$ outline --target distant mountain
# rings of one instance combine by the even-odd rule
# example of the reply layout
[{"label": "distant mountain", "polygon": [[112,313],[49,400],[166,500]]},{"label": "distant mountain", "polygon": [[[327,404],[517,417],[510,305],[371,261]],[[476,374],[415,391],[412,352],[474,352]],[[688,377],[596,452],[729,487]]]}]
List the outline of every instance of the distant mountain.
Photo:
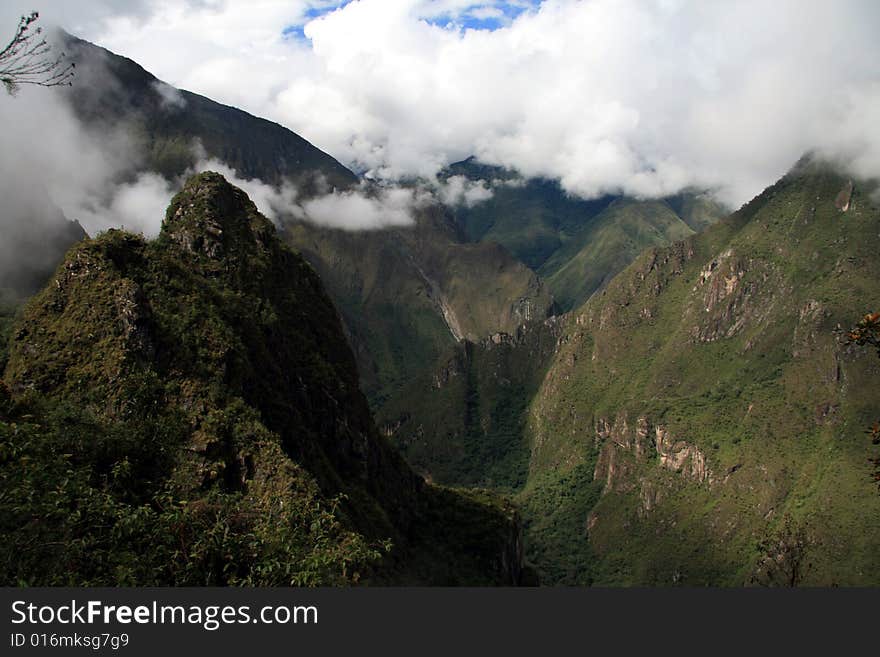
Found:
[{"label": "distant mountain", "polygon": [[704,193],[685,191],[674,197],[653,202],[608,195],[592,200],[585,200],[567,194],[556,181],[523,178],[514,171],[481,163],[472,157],[447,167],[440,177],[463,176],[472,181],[483,180],[492,185],[492,198],[471,207],[456,208],[456,216],[471,241],[499,243],[541,275],[562,310],[569,310],[580,305],[646,248],[669,244],[704,228],[725,215],[725,210]]},{"label": "distant mountain", "polygon": [[124,125],[146,157],[143,162],[132,162],[139,169],[155,171],[171,178],[184,173],[196,161],[195,142],[199,143],[207,156],[217,158],[232,167],[244,178],[258,178],[270,184],[292,181],[306,194],[333,188],[343,189],[357,183],[357,177],[337,161],[298,135],[277,124],[184,90],[178,90],[159,80],[136,63],[71,35],[62,32],[65,52],[76,65],[76,83],[61,92],[67,95],[78,117],[87,125],[102,127]]},{"label": "distant mountain", "polygon": [[537,275],[496,244],[467,244],[445,207],[436,204],[416,211],[414,226],[355,232],[318,227],[305,222],[286,224],[283,238],[313,264],[325,282],[342,315],[357,354],[362,382],[377,408],[421,374],[432,370],[440,356],[462,340],[477,341],[498,331],[513,332],[527,322],[544,319],[553,312],[553,299]]},{"label": "distant mountain", "polygon": [[376,431],[337,315],[312,267],[280,242],[273,226],[240,191],[215,173],[195,175],[171,202],[159,238],[153,241],[115,230],[73,247],[47,287],[28,303],[14,331],[0,395],[0,436],[3,440],[0,571],[4,584],[146,585],[403,583],[442,584],[514,584],[520,575],[516,514],[508,506],[485,493],[459,493],[426,485]]},{"label": "distant mountain", "polygon": [[[850,179],[830,165],[809,158],[742,209],[702,233],[668,247],[650,249],[566,320],[553,363],[531,405],[529,476],[521,498],[527,523],[527,553],[547,582],[669,585],[744,584],[764,576],[767,563],[789,568],[791,541],[799,541],[812,567],[801,572],[804,584],[877,585],[880,569],[880,500],[870,476],[869,445],[863,430],[879,413],[874,382],[880,372],[876,357],[846,344],[838,328],[851,326],[880,299],[880,240],[874,182]],[[779,553],[764,552],[769,541]]]}]

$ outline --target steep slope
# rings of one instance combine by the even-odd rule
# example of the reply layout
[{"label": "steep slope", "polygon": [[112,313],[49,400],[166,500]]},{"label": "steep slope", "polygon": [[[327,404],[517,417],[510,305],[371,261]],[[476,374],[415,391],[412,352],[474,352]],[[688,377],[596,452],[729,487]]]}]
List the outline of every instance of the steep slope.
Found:
[{"label": "steep slope", "polygon": [[607,195],[594,200],[585,200],[567,194],[556,181],[523,178],[513,171],[480,163],[473,157],[449,166],[440,176],[444,179],[460,175],[472,181],[483,180],[492,187],[492,197],[471,207],[456,208],[456,218],[471,241],[499,243],[541,275],[562,310],[567,311],[577,307],[648,247],[665,245],[704,229],[725,215],[724,209],[707,194],[688,189],[673,197],[654,201]]},{"label": "steep slope", "polygon": [[880,576],[880,503],[867,464],[868,446],[863,430],[879,411],[874,382],[880,371],[876,359],[844,344],[836,327],[853,325],[880,297],[879,211],[871,195],[877,187],[864,181],[852,182],[829,165],[808,159],[727,220],[670,247],[651,249],[568,319],[555,359],[530,411],[532,437],[529,482],[523,495],[528,555],[549,582],[622,584],[742,584],[751,581],[768,561],[786,567],[784,552],[762,553],[758,543],[767,536],[784,535],[786,522],[798,529],[808,554],[805,584],[877,584]]},{"label": "steep slope", "polygon": [[539,270],[562,308],[569,309],[577,307],[632,262],[642,251],[652,246],[664,246],[693,234],[693,230],[663,201],[636,201],[619,198],[606,207],[592,222],[553,254]]},{"label": "steep slope", "polygon": [[462,340],[477,341],[499,331],[513,333],[528,320],[545,318],[553,309],[553,299],[538,277],[497,244],[467,244],[444,207],[434,204],[417,210],[413,226],[365,232],[335,230],[304,223],[286,223],[283,238],[301,253],[319,272],[343,317],[357,355],[365,390],[377,408],[421,373],[431,369],[442,354]]},{"label": "steep slope", "polygon": [[560,320],[555,316],[544,320],[527,322],[512,334],[499,332],[477,342],[465,341],[456,345],[441,357],[435,367],[421,371],[404,385],[401,391],[379,409],[377,419],[381,431],[390,438],[416,470],[437,483],[449,485],[482,486],[508,492],[517,491],[525,484],[530,454],[526,428],[529,403],[538,390],[555,348],[560,326]]},{"label": "steep slope", "polygon": [[197,155],[193,148],[197,140],[207,156],[217,158],[234,168],[245,178],[258,178],[270,184],[294,182],[302,193],[312,193],[321,188],[346,188],[357,182],[356,176],[334,159],[291,131],[277,124],[189,92],[175,89],[160,81],[136,63],[71,35],[61,33],[64,49],[77,67],[76,84],[63,90],[80,120],[97,130],[105,130],[109,127],[123,127],[145,156],[144,161],[131,163],[138,169],[156,171],[168,177],[180,175],[195,162]]},{"label": "steep slope", "polygon": [[3,549],[0,564],[4,582],[106,584],[332,584],[356,581],[428,583],[516,583],[519,565],[514,512],[483,494],[463,494],[427,486],[377,432],[358,384],[356,367],[335,311],[312,268],[277,239],[274,227],[241,192],[216,174],[195,175],[170,204],[159,239],[152,241],[114,230],[71,250],[50,284],[28,304],[13,333],[0,413]]}]

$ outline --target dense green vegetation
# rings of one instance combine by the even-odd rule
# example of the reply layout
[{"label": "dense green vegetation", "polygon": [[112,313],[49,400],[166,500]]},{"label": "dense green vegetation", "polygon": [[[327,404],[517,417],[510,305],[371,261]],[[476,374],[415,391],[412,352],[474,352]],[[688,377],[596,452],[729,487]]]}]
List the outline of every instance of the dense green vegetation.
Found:
[{"label": "dense green vegetation", "polygon": [[559,323],[554,319],[530,324],[513,335],[499,333],[478,343],[464,342],[451,349],[436,370],[422,373],[411,381],[377,413],[377,421],[414,467],[439,483],[454,485],[478,485],[508,492],[518,491],[526,482],[530,450],[525,431],[529,404],[536,393],[555,349]]},{"label": "dense green vegetation", "polygon": [[860,180],[846,212],[834,203],[848,182],[830,166],[806,159],[783,179],[725,221],[674,246],[650,250],[569,318],[555,361],[531,407],[531,455],[529,480],[521,495],[527,531],[527,554],[548,582],[619,584],[742,584],[754,581],[762,559],[761,540],[781,528],[783,520],[808,529],[812,567],[803,584],[876,584],[880,563],[880,501],[872,484],[864,431],[876,413],[877,363],[854,352],[837,331],[865,313],[879,294],[877,211],[870,184]]},{"label": "dense green vegetation", "polygon": [[427,487],[375,430],[338,317],[312,268],[277,239],[274,228],[242,193],[214,173],[193,177],[170,205],[160,237],[153,242],[116,230],[74,246],[48,286],[28,303],[15,326],[5,373],[0,424],[1,569],[5,584],[336,584],[356,581],[470,584],[510,583],[518,580],[517,522],[510,506],[493,498]]},{"label": "dense green vegetation", "polygon": [[724,210],[706,194],[689,189],[667,199],[644,201],[608,195],[592,200],[585,200],[567,194],[556,181],[541,179],[524,179],[514,172],[469,159],[447,167],[440,178],[456,175],[492,184],[492,198],[471,207],[456,207],[456,218],[472,241],[500,243],[515,256],[541,275],[561,310],[567,311],[579,306],[629,264],[647,247],[666,245],[703,229],[725,215]]}]

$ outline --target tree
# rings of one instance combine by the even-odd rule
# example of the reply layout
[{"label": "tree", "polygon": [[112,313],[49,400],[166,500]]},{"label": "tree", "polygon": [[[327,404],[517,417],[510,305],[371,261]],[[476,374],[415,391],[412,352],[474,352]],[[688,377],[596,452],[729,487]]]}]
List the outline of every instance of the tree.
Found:
[{"label": "tree", "polygon": [[48,87],[69,85],[74,74],[75,63],[64,63],[64,52],[54,58],[50,55],[52,47],[42,36],[42,27],[31,28],[39,17],[38,12],[32,12],[28,15],[22,16],[12,40],[0,52],[0,80],[10,95],[14,95],[22,84],[30,84]]},{"label": "tree", "polygon": [[780,527],[775,534],[766,537],[758,543],[760,557],[751,579],[752,583],[764,586],[781,587],[796,587],[802,584],[805,577],[812,569],[812,564],[808,558],[813,547],[818,543],[810,531],[803,525],[796,526],[790,516],[786,514]]},{"label": "tree", "polygon": [[[847,337],[848,342],[862,346],[867,345],[875,348],[880,357],[880,312],[873,312],[865,315],[857,325],[848,332]],[[880,444],[880,421],[875,423],[865,431],[871,438],[873,446]],[[869,457],[869,461],[874,467],[873,478],[880,489],[880,456],[876,457]]]}]

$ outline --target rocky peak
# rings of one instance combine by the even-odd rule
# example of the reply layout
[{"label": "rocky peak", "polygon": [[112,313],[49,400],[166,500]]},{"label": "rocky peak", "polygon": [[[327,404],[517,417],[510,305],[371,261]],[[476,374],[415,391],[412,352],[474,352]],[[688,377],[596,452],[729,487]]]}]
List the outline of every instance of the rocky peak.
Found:
[{"label": "rocky peak", "polygon": [[178,246],[207,265],[211,263],[229,265],[237,264],[242,265],[255,256],[268,253],[272,249],[275,230],[271,222],[260,214],[245,192],[227,182],[223,176],[214,172],[206,172],[190,177],[181,191],[173,199],[166,213],[160,236],[169,242]]}]

